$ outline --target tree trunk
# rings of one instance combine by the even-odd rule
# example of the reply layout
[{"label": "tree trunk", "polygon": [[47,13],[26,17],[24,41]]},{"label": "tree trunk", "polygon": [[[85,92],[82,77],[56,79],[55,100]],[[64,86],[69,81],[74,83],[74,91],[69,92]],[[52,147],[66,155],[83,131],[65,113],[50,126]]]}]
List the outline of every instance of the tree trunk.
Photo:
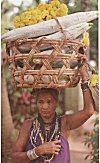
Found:
[{"label": "tree trunk", "polygon": [[8,163],[9,161],[10,156],[12,148],[11,138],[11,134],[14,129],[14,127],[11,114],[10,106],[8,96],[7,87],[6,83],[5,76],[4,66],[2,66],[2,70],[1,83],[1,116],[2,128],[1,126],[2,132],[1,136],[2,140],[1,139],[2,147],[2,163]]}]

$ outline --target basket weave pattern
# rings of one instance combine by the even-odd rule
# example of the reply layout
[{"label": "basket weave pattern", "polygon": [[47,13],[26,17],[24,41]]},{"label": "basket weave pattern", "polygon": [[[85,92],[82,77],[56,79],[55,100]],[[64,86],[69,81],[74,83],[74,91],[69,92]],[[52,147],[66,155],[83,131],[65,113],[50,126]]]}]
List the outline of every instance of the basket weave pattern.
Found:
[{"label": "basket weave pattern", "polygon": [[[43,88],[43,87],[47,88],[54,87],[58,88],[63,87],[72,87],[79,82],[79,77],[77,68],[70,68],[70,65],[72,61],[76,60],[78,53],[79,48],[82,47],[82,44],[78,42],[65,39],[66,40],[49,40],[44,37],[45,38],[39,39],[27,39],[19,40],[12,42],[8,43],[6,49],[8,56],[9,69],[14,80],[16,87],[31,88]],[[21,46],[25,48],[21,49]],[[46,50],[46,48],[48,49],[50,50]],[[77,76],[78,78],[74,78]],[[76,81],[74,80],[77,79]]]}]

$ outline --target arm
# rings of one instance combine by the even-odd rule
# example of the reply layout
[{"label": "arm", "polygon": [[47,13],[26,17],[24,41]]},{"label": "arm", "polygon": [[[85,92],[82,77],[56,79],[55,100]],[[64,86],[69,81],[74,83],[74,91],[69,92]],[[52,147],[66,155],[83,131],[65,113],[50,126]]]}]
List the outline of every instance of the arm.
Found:
[{"label": "arm", "polygon": [[12,159],[13,161],[11,162],[16,163],[23,163],[21,162],[28,163],[29,161],[29,160],[27,156],[26,152],[24,152],[25,146],[29,138],[29,134],[32,123],[32,120],[26,120],[22,126],[22,128],[21,128],[19,136],[15,145],[14,146],[12,155]]},{"label": "arm", "polygon": [[[87,89],[87,90],[83,92],[83,96],[84,104],[83,110],[77,112],[77,113],[70,115],[65,115],[62,119],[62,120],[64,124],[64,126],[66,126],[67,125],[70,130],[73,129],[74,129],[80,126],[87,121],[90,117],[91,116],[93,115],[94,111],[94,103],[90,89]],[[84,82],[87,81],[88,77],[88,74],[85,66],[82,66],[79,71],[80,71],[80,73],[81,77]],[[63,127],[65,128],[67,127]]]},{"label": "arm", "polygon": [[93,103],[92,96],[90,90],[87,90],[87,91],[83,93],[84,105],[84,106],[83,110],[79,111],[78,112],[71,115],[67,115],[63,118],[66,120],[63,120],[67,122],[66,123],[71,131],[71,129],[75,129],[79,127],[84,123],[93,115],[94,111]]}]

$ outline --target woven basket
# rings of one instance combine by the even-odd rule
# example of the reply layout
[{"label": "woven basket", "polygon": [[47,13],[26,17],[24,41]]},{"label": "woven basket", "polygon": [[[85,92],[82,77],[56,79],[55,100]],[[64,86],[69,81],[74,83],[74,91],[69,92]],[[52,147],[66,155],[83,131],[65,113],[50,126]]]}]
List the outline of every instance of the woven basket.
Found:
[{"label": "woven basket", "polygon": [[64,87],[73,87],[77,85],[80,79],[78,72],[77,60],[77,56],[79,53],[79,48],[84,46],[80,43],[75,41],[64,39],[66,40],[49,40],[44,37],[41,39],[26,39],[18,40],[13,42],[7,43],[6,49],[8,56],[9,70],[10,68],[11,76],[13,77],[16,87],[31,88],[48,88],[53,87],[57,88]]}]

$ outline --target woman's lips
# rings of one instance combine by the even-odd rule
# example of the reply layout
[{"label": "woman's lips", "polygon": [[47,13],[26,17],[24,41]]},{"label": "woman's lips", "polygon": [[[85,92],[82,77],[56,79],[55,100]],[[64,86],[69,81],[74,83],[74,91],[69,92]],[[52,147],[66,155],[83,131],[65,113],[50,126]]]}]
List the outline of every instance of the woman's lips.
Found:
[{"label": "woman's lips", "polygon": [[42,111],[43,114],[49,114],[49,112],[47,111]]}]

